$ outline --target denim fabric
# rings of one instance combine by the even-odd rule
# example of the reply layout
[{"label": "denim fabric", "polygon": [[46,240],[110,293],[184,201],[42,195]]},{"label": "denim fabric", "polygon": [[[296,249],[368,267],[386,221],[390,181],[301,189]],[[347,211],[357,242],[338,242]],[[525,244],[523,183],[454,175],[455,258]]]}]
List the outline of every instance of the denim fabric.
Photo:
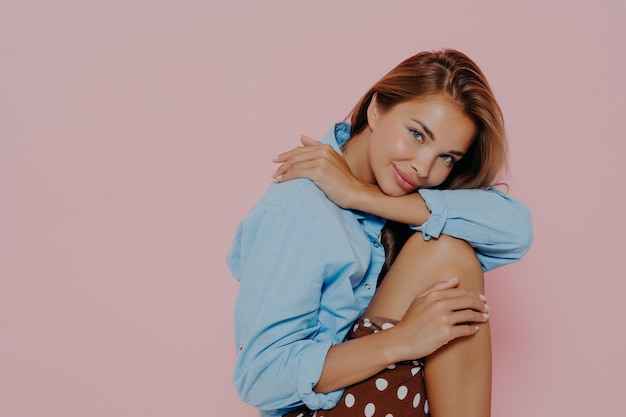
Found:
[{"label": "denim fabric", "polygon": [[[332,203],[314,183],[307,179],[298,179],[270,185],[266,193],[239,225],[227,258],[232,274],[241,283],[234,313],[237,360],[234,375],[234,382],[240,396],[246,402],[260,409],[263,417],[277,417],[303,404],[311,409],[332,408],[341,396],[342,390],[326,394],[314,393],[313,389],[320,377],[327,352],[332,345],[343,342],[354,321],[363,314],[375,291],[377,278],[384,260],[384,251],[379,239],[385,220],[374,215],[343,209]],[[447,234],[466,240],[474,247],[485,270],[516,261],[525,254],[533,237],[529,212],[523,205],[497,190],[419,190],[432,213],[427,222],[413,228],[422,231],[425,239]],[[337,123],[322,140],[339,152],[342,144],[349,139],[349,124]]]}]

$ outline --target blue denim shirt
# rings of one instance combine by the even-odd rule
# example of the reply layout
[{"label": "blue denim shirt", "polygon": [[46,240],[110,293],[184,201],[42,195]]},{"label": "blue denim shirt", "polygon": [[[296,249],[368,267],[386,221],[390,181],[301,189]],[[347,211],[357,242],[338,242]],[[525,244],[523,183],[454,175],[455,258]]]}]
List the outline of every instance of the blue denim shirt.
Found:
[{"label": "blue denim shirt", "polygon": [[[233,276],[241,283],[235,307],[235,332],[237,359],[234,374],[234,382],[241,399],[261,410],[261,417],[279,416],[303,404],[311,409],[332,408],[342,395],[343,390],[324,394],[312,392],[320,377],[326,355],[331,346],[343,342],[353,322],[363,314],[375,291],[377,278],[384,260],[384,251],[379,239],[385,220],[374,215],[343,209],[332,203],[314,183],[307,179],[296,179],[279,184],[273,184],[238,227],[227,261]],[[419,190],[431,212],[430,218],[422,226],[414,226],[427,240],[443,233],[467,240],[475,249],[485,271],[520,259],[527,251],[532,239],[531,219],[528,210],[520,203],[496,190]],[[349,139],[349,125],[339,122],[322,140],[340,153],[339,147]]]}]

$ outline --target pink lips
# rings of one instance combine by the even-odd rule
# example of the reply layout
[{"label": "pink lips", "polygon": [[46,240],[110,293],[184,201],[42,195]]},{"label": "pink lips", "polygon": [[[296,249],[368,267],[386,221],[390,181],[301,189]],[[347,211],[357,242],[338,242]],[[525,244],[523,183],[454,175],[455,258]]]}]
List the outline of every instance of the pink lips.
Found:
[{"label": "pink lips", "polygon": [[396,181],[401,188],[406,191],[409,192],[413,191],[419,187],[419,184],[414,181],[411,176],[394,166],[394,170]]}]

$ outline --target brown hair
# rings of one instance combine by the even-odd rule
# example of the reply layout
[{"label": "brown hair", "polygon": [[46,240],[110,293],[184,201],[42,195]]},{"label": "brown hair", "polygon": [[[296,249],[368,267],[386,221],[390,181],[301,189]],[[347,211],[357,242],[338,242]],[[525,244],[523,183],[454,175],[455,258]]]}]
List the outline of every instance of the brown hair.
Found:
[{"label": "brown hair", "polygon": [[[398,104],[429,95],[444,94],[457,104],[462,112],[472,119],[476,125],[477,129],[475,138],[463,159],[456,163],[446,180],[436,188],[449,189],[486,188],[496,184],[498,176],[506,167],[506,155],[507,147],[502,112],[484,75],[477,65],[466,55],[456,50],[446,49],[442,50],[421,52],[405,60],[380,79],[360,100],[351,113],[351,137],[360,132],[368,125],[367,110],[374,96],[380,109],[385,112]],[[385,246],[386,258],[380,280],[384,275],[411,233],[406,231],[406,226],[389,221],[383,230],[382,242]]]}]

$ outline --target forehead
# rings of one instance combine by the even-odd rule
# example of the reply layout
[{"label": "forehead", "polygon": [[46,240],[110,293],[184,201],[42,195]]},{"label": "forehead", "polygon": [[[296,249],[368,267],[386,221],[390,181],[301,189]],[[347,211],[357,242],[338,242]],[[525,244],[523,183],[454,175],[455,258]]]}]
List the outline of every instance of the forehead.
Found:
[{"label": "forehead", "polygon": [[433,120],[449,120],[454,119],[458,121],[462,119],[473,124],[472,120],[453,99],[446,95],[442,94],[438,94],[419,97],[396,105],[391,109],[408,116],[412,115],[426,117]]},{"label": "forehead", "polygon": [[433,95],[421,96],[401,103],[395,106],[404,111],[420,111],[424,112],[429,111],[446,111],[450,113],[459,113],[464,114],[460,106],[450,96],[443,94],[435,94]]}]

